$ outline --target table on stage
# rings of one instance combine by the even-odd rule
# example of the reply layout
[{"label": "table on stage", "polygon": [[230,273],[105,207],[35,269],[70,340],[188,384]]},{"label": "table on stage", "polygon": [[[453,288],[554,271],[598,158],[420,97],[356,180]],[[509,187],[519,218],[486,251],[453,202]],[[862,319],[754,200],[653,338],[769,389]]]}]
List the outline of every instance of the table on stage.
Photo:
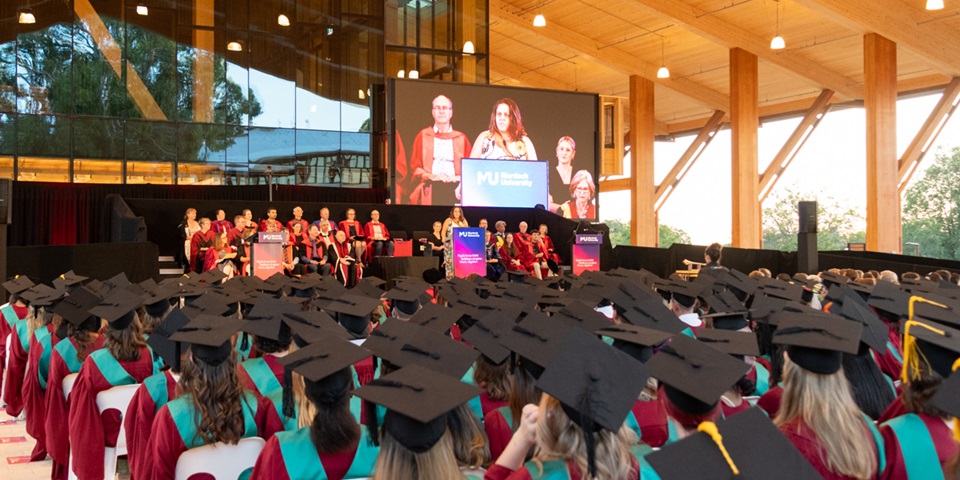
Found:
[{"label": "table on stage", "polygon": [[409,276],[421,278],[424,271],[437,267],[438,263],[437,257],[431,256],[426,257],[422,256],[410,256],[408,257],[375,257],[371,263],[365,270],[365,275],[370,275],[379,277],[386,281],[388,288],[392,286],[392,280],[399,276]]}]

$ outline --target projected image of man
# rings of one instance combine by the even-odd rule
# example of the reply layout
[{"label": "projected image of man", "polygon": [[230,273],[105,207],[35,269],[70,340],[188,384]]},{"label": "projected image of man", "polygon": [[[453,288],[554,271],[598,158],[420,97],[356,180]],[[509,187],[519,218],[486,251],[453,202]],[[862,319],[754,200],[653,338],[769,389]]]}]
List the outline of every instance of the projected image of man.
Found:
[{"label": "projected image of man", "polygon": [[410,204],[423,205],[452,205],[458,203],[455,192],[461,176],[460,166],[461,160],[471,149],[470,141],[463,133],[453,129],[451,122],[453,115],[453,103],[447,96],[440,95],[432,100],[432,115],[434,124],[421,130],[415,138],[411,153],[410,165],[416,185],[409,196]]}]

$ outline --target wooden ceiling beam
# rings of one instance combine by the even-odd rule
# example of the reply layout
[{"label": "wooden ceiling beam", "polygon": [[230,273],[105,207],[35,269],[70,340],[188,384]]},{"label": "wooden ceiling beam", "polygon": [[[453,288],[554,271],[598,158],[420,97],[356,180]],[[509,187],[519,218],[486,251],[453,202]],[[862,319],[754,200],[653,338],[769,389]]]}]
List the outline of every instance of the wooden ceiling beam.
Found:
[{"label": "wooden ceiling beam", "polygon": [[730,106],[729,96],[688,79],[674,76],[667,79],[658,79],[656,74],[660,65],[650,64],[640,59],[634,54],[615,47],[605,46],[585,35],[552,22],[547,27],[539,28],[532,25],[532,14],[517,15],[517,9],[501,0],[490,0],[489,5],[490,16],[503,22],[538,35],[577,51],[583,55],[601,64],[605,65],[626,75],[639,75],[656,83],[697,101],[715,110],[728,111]]},{"label": "wooden ceiling beam", "polygon": [[789,72],[807,79],[822,88],[832,90],[845,99],[863,99],[863,90],[857,81],[839,73],[792,51],[775,51],[770,49],[768,40],[721,19],[715,15],[710,15],[682,1],[642,0],[632,0],[650,10],[670,18],[680,23],[684,28],[727,48],[740,48],[756,55],[760,58]]},{"label": "wooden ceiling beam", "polygon": [[930,14],[902,0],[796,0],[801,4],[821,14],[827,19],[838,23],[860,33],[876,33],[911,51],[937,69],[951,77],[960,76],[960,51],[957,47],[960,43],[960,32],[943,23],[930,22],[933,18]]},{"label": "wooden ceiling beam", "polygon": [[544,74],[538,71],[529,69],[510,61],[500,55],[492,54],[489,59],[490,63],[490,69],[497,72],[502,75],[513,79],[525,85],[536,88],[571,91],[576,90],[575,86],[566,82]]},{"label": "wooden ceiling beam", "polygon": [[912,176],[921,162],[957,109],[960,96],[960,76],[953,79],[943,92],[942,96],[907,148],[898,162],[899,183],[898,188],[901,195],[905,192],[907,186]]}]

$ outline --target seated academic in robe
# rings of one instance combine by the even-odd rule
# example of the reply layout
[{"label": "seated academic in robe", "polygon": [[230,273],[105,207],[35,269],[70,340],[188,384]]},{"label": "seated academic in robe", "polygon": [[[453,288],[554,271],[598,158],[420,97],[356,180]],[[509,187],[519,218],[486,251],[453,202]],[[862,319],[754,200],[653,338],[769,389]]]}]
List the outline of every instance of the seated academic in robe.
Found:
[{"label": "seated academic in robe", "polygon": [[299,404],[299,429],[279,433],[268,441],[254,468],[251,479],[301,480],[321,478],[332,480],[363,478],[372,476],[379,449],[367,430],[360,427],[350,410],[351,392],[354,386],[351,365],[370,357],[370,352],[336,336],[329,336],[320,341],[307,346],[281,360],[293,373],[294,392]]},{"label": "seated academic in robe", "polygon": [[281,230],[284,226],[277,218],[277,210],[274,208],[269,208],[267,211],[267,218],[260,221],[259,226],[259,231],[266,232],[276,232]]},{"label": "seated academic in robe", "polygon": [[217,210],[215,219],[212,223],[212,229],[217,233],[221,233],[228,232],[234,228],[234,224],[226,219],[226,214],[224,210],[220,209],[221,210]]},{"label": "seated academic in robe", "polygon": [[365,236],[365,232],[362,224],[356,220],[356,213],[355,209],[351,208],[346,211],[346,220],[340,221],[339,229],[345,232],[348,239],[353,243],[353,249],[357,252],[354,256],[357,261],[362,263],[366,247]]},{"label": "seated academic in robe", "polygon": [[358,254],[354,248],[355,244],[349,241],[344,230],[338,230],[335,235],[334,242],[329,246],[327,256],[328,260],[332,265],[336,278],[346,286],[351,287],[357,284],[362,276],[363,270],[362,265],[357,258]]},{"label": "seated academic in robe", "polygon": [[366,238],[366,249],[374,256],[393,256],[394,250],[394,243],[385,224],[380,222],[380,212],[374,209],[371,213],[371,221],[366,224],[364,228],[364,234]]},{"label": "seated academic in robe", "polygon": [[[333,271],[327,257],[328,245],[326,239],[329,238],[329,230],[327,237],[320,236],[320,228],[316,225],[311,225],[308,230],[309,234],[307,240],[301,243],[299,250],[300,255],[299,259],[299,263],[303,269],[304,273],[319,273],[323,275],[328,275]],[[321,226],[328,227],[330,223],[324,221]]]},{"label": "seated academic in robe", "polygon": [[148,479],[172,479],[180,456],[189,449],[220,442],[234,445],[241,439],[255,436],[266,439],[284,429],[271,402],[264,397],[258,400],[255,394],[241,387],[237,372],[236,353],[230,340],[239,327],[239,321],[208,315],[199,315],[170,337],[171,340],[184,342],[190,345],[189,353],[184,363],[180,381],[181,396],[163,406],[157,414],[142,462],[142,470]]},{"label": "seated academic in robe", "polygon": [[310,224],[307,220],[302,218],[303,210],[301,206],[297,206],[292,210],[293,218],[287,222],[286,226],[288,230],[292,232],[295,224],[299,224],[301,227],[299,234],[306,235],[306,233]]},{"label": "seated academic in robe", "polygon": [[499,250],[500,250],[490,231],[485,231],[486,241],[486,277],[492,281],[496,282],[506,271],[506,267],[502,261]]},{"label": "seated academic in robe", "polygon": [[191,271],[199,273],[204,271],[204,264],[207,250],[213,247],[216,234],[211,228],[211,222],[209,218],[201,218],[199,222],[200,230],[193,235],[190,248],[191,258]]}]

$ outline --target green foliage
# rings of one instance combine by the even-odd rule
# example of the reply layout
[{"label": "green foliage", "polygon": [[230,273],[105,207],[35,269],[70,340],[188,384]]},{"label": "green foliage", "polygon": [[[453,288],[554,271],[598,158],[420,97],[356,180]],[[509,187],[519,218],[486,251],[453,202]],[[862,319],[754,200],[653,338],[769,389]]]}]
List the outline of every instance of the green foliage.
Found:
[{"label": "green foliage", "polygon": [[690,244],[691,242],[689,234],[681,229],[669,226],[664,224],[659,224],[659,248],[668,248],[674,244]]},{"label": "green foliage", "polygon": [[[938,151],[934,162],[926,171],[923,176],[907,189],[904,202],[902,236],[903,242],[911,242],[920,243],[920,256],[959,260],[960,256],[960,148],[955,147],[948,152]],[[912,247],[905,247],[905,253],[910,254],[914,251]]]},{"label": "green foliage", "polygon": [[800,201],[817,200],[818,232],[817,236],[818,250],[842,250],[851,242],[863,242],[866,233],[856,227],[862,223],[862,216],[854,209],[844,207],[832,197],[822,192],[810,194],[798,192],[792,187],[787,187],[769,200],[773,203],[772,207],[763,209],[763,248],[785,251],[796,251],[799,228],[799,218],[798,205]]},{"label": "green foliage", "polygon": [[611,244],[614,248],[618,245],[631,245],[630,238],[630,223],[617,219],[615,220],[608,220],[604,222],[609,229],[609,233]]}]

